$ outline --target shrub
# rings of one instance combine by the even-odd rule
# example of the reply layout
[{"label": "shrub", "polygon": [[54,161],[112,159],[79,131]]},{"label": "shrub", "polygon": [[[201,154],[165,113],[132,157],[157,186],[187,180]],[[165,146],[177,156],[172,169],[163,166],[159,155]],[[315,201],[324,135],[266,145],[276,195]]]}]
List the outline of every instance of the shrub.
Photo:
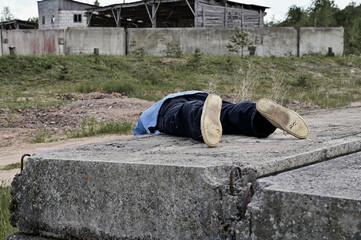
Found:
[{"label": "shrub", "polygon": [[169,57],[179,58],[183,56],[183,52],[182,51],[179,43],[167,43],[166,45],[166,49],[163,51],[166,56]]}]

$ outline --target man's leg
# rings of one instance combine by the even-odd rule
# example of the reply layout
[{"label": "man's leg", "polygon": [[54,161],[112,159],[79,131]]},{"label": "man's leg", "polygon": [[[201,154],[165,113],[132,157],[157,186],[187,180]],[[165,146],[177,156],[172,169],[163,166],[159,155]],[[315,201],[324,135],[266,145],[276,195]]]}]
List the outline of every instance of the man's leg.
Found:
[{"label": "man's leg", "polygon": [[254,136],[262,138],[268,136],[274,132],[277,127],[298,138],[303,139],[307,138],[309,135],[309,129],[302,117],[295,112],[280,105],[268,99],[261,99],[255,103],[246,101],[235,104],[224,102],[222,108],[221,121],[224,129],[224,133],[235,134],[240,134],[250,136]]},{"label": "man's leg", "polygon": [[234,104],[229,102],[223,101],[222,107],[221,118],[224,134],[237,134],[249,136],[253,136],[261,138],[267,137],[275,131],[276,127],[272,125],[269,121],[258,112],[256,108],[256,103],[249,101],[245,101]]},{"label": "man's leg", "polygon": [[219,143],[222,133],[222,126],[220,120],[220,114],[222,102],[220,98],[216,95],[201,93],[193,95],[177,97],[166,101],[161,107],[157,123],[157,129],[162,132],[171,135],[191,137],[196,140],[204,141],[208,146],[213,147]]}]

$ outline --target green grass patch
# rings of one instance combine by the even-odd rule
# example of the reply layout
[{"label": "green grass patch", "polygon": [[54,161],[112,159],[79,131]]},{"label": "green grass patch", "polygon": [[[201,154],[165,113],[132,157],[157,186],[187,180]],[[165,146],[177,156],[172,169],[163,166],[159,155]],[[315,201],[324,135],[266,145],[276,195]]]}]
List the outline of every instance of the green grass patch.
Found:
[{"label": "green grass patch", "polygon": [[9,221],[10,217],[10,213],[8,208],[11,197],[10,194],[11,187],[6,185],[5,182],[0,182],[0,239],[5,239],[6,236],[13,233],[18,231],[18,229],[11,226]]},{"label": "green grass patch", "polygon": [[127,134],[131,132],[134,126],[129,122],[121,122],[123,121],[115,122],[102,122],[96,121],[94,117],[90,117],[83,121],[81,125],[81,129],[79,130],[72,131],[67,134],[68,138],[79,138],[88,137],[106,134]]},{"label": "green grass patch", "polygon": [[16,169],[20,169],[21,165],[20,163],[11,163],[13,164],[9,164],[2,168],[0,169],[3,170],[9,170]]},{"label": "green grass patch", "polygon": [[201,90],[210,91],[221,94],[237,94],[243,91],[239,86],[244,86],[244,80],[256,82],[252,95],[256,101],[259,97],[272,97],[276,95],[274,86],[284,86],[283,93],[285,101],[309,101],[317,105],[327,108],[345,106],[354,101],[361,101],[361,57],[352,56],[342,57],[327,57],[323,56],[301,57],[270,57],[266,58],[256,57],[218,56],[207,56],[197,52],[192,55],[188,55],[177,58],[166,59],[162,57],[150,56],[139,57],[135,56],[84,55],[62,56],[45,55],[41,56],[6,56],[0,57],[0,108],[8,108],[16,111],[33,106],[44,107],[66,104],[68,100],[58,99],[54,96],[64,93],[87,93],[97,91],[108,93],[117,92],[130,96],[150,100],[157,100],[169,93],[187,90]]}]

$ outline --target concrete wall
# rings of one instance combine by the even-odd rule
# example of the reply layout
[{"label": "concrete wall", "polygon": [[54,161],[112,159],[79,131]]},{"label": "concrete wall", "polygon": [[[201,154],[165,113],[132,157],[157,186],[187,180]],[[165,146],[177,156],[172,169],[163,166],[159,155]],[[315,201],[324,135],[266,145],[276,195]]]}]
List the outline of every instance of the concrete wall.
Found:
[{"label": "concrete wall", "polygon": [[98,48],[100,54],[125,55],[125,32],[123,28],[68,28],[65,34],[66,50],[66,54],[91,54],[94,52],[94,48]]},{"label": "concrete wall", "polygon": [[344,47],[344,30],[341,26],[341,28],[300,28],[300,56],[307,55],[318,55],[316,54],[326,55],[328,52],[328,48],[332,47],[331,48],[335,55],[343,55]]},{"label": "concrete wall", "polygon": [[19,55],[34,55],[51,54],[62,55],[64,52],[64,46],[59,43],[64,36],[64,30],[49,30],[45,31],[37,30],[10,30],[8,31],[3,31],[2,34],[3,43],[2,46],[3,51],[3,55],[10,55],[10,48],[15,47],[15,53]]},{"label": "concrete wall", "polygon": [[[234,29],[218,28],[156,28],[128,29],[128,34],[121,28],[69,28],[66,30],[3,30],[1,34],[2,38],[0,55],[9,55],[9,46],[15,46],[17,54],[23,55],[40,54],[93,54],[94,48],[98,48],[100,54],[124,55],[132,50],[130,47],[131,40],[135,40],[136,44],[135,48],[143,47],[149,55],[162,56],[168,43],[179,44],[184,53],[192,54],[198,47],[203,54],[212,55],[226,55],[230,53],[226,47],[230,38],[234,34]],[[301,28],[299,31],[293,28],[246,28],[243,30],[249,34],[249,39],[256,47],[255,55],[260,56],[294,56],[313,55],[317,54],[326,55],[330,46],[336,55],[342,55],[344,46],[343,41],[343,28]],[[246,49],[244,55],[250,54]]]},{"label": "concrete wall", "polygon": [[[133,39],[136,41],[136,48],[140,47],[144,47],[149,55],[164,55],[163,51],[166,49],[168,43],[179,44],[183,52],[190,54],[194,53],[195,49],[198,47],[203,54],[214,55],[223,55],[230,54],[226,46],[229,42],[230,37],[234,34],[234,29],[216,28],[200,28],[202,29],[188,28],[146,29],[142,29],[128,29],[129,38],[128,39],[128,47]],[[293,28],[246,28],[243,30],[249,34],[249,39],[256,45],[256,56],[293,56],[297,55],[297,30]],[[249,54],[246,50],[244,54]]]},{"label": "concrete wall", "polygon": [[32,55],[53,54],[57,55],[72,54],[91,54],[94,52],[94,48],[98,48],[100,54],[125,55],[125,31],[121,28],[93,28],[89,29],[81,28],[69,28],[66,30],[4,30],[1,33],[2,42],[0,55],[9,55],[10,51],[9,47],[15,47],[16,54],[21,55]]}]

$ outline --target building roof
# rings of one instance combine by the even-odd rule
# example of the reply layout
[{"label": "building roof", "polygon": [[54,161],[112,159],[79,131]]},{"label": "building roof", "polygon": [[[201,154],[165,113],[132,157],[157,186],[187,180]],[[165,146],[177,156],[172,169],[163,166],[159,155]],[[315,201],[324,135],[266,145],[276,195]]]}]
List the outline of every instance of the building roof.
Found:
[{"label": "building roof", "polygon": [[13,20],[12,20],[0,22],[0,28],[3,29],[9,30],[14,29],[37,29],[39,24],[31,22],[27,21],[19,20],[20,19],[15,19]]},{"label": "building roof", "polygon": [[[72,0],[62,0],[64,1],[68,1],[80,4],[87,5],[91,7],[94,7],[96,5],[81,2]],[[39,0],[41,1],[37,1],[39,2],[50,1],[50,0]],[[53,1],[55,0],[52,0]]]},{"label": "building roof", "polygon": [[[144,0],[146,1],[138,1],[126,3],[122,3],[109,5],[102,7],[101,6],[89,9],[87,10],[90,12],[106,11],[109,10],[116,8],[127,8],[136,7],[140,5],[143,5],[149,1]],[[234,1],[227,0],[227,3],[230,3],[236,5],[242,5],[248,8],[255,9],[253,8],[266,9],[271,8],[269,7],[258,5],[250,4],[246,4]],[[166,3],[179,2],[184,0],[156,0],[153,2],[157,3],[161,2],[162,3]]]}]

